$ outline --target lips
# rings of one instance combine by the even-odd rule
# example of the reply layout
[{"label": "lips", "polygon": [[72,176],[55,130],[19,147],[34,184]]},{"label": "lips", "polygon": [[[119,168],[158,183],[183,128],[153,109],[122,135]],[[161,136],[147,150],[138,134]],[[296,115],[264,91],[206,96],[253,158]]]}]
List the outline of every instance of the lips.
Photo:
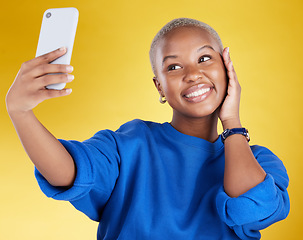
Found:
[{"label": "lips", "polygon": [[197,97],[202,95],[210,91],[212,89],[210,88],[202,88],[204,89],[200,89],[184,96],[187,98]]},{"label": "lips", "polygon": [[199,102],[203,100],[212,92],[213,88],[213,86],[209,84],[199,84],[189,88],[182,93],[182,96],[187,100],[191,102]]}]

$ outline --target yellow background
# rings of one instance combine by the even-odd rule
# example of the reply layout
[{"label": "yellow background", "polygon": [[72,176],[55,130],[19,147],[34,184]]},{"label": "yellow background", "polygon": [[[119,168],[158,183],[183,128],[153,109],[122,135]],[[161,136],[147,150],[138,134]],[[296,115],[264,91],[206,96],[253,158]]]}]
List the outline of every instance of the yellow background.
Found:
[{"label": "yellow background", "polygon": [[303,174],[302,170],[303,112],[302,108],[303,70],[302,62],[303,50],[303,14],[303,0],[274,1],[252,0],[209,1],[171,0],[121,1],[84,0],[72,1],[65,0],[43,1],[1,1],[0,14],[0,68],[0,121],[0,239],[68,239],[79,240],[96,238],[97,224],[78,212],[68,203],[47,199],[40,191],[33,174],[33,166],[23,150],[5,109],[5,95],[15,76],[22,62],[33,58],[35,54],[43,12],[48,8],[72,6],[78,8],[80,15],[72,60],[76,80],[68,86],[73,89],[73,93],[68,97],[46,101],[35,109],[36,115],[57,138],[84,140],[99,130],[107,128],[114,130],[123,123],[135,118],[162,122],[171,120],[171,111],[167,104],[162,106],[158,101],[158,94],[152,83],[152,73],[149,63],[148,51],[152,38],[163,25],[174,18],[181,17],[189,17],[204,21],[216,29],[221,37],[225,46],[229,46],[232,58],[242,87],[241,110],[241,123],[251,131],[252,143],[266,146],[282,159],[289,173],[290,181],[291,212],[287,219],[272,226],[262,232],[263,239],[300,239],[302,235],[303,196],[302,191]]}]

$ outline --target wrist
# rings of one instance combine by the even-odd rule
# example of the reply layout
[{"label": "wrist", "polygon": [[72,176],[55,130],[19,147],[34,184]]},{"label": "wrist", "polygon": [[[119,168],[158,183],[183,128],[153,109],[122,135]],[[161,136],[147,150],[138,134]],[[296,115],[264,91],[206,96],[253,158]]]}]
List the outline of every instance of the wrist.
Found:
[{"label": "wrist", "polygon": [[7,109],[8,114],[12,120],[15,119],[21,119],[26,117],[30,115],[33,115],[33,111],[31,110],[25,111],[15,110],[11,110]]},{"label": "wrist", "polygon": [[223,130],[235,128],[242,128],[242,126],[239,118],[234,118],[236,119],[230,119],[222,121],[222,124]]},{"label": "wrist", "polygon": [[32,112],[32,109],[24,110],[21,108],[17,106],[19,105],[13,102],[9,102],[7,98],[6,100],[6,109],[8,113],[8,114],[10,117],[15,116],[23,116],[27,115]]}]

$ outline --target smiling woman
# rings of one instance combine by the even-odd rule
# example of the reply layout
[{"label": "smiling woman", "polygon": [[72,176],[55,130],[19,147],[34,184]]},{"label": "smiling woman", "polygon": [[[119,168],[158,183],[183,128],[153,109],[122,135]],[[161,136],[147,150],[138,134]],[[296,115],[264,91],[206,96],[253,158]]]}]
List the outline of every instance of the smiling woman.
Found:
[{"label": "smiling woman", "polygon": [[[212,142],[216,140],[218,135],[216,126],[218,117],[219,108],[226,94],[227,82],[226,70],[222,59],[220,43],[205,29],[197,26],[190,25],[175,28],[168,32],[157,40],[156,49],[150,52],[154,54],[153,58],[155,73],[154,82],[161,96],[165,96],[168,102],[173,109],[173,114],[172,125],[181,132],[185,133],[196,132],[195,136],[200,137]],[[197,121],[204,121],[202,126],[200,123],[187,125],[186,123],[190,122],[194,119]],[[201,128],[206,122],[206,118],[208,127]],[[193,129],[200,125],[200,129]]]},{"label": "smiling woman", "polygon": [[[239,109],[241,89],[229,53],[229,48],[223,48],[221,41],[216,32],[207,25],[191,19],[175,19],[164,27],[157,36],[151,47],[151,62],[155,75],[153,79],[160,96],[165,96],[173,111],[172,121],[161,124],[137,119],[123,124],[117,131],[105,130],[99,131],[91,138],[82,142],[77,141],[57,140],[38,120],[31,109],[46,99],[71,94],[65,90],[56,91],[45,89],[48,74],[54,72],[63,72],[67,75],[73,70],[69,67],[50,66],[50,62],[66,53],[63,48],[24,63],[7,95],[7,109],[26,151],[36,167],[35,174],[42,191],[49,197],[71,202],[75,208],[84,213],[91,219],[99,222],[97,239],[260,239],[260,230],[286,217],[289,213],[288,178],[285,167],[278,157],[265,147],[248,145],[247,130],[242,127],[239,115]],[[222,139],[216,130],[219,119],[226,133]],[[60,79],[65,82],[70,80]]]}]

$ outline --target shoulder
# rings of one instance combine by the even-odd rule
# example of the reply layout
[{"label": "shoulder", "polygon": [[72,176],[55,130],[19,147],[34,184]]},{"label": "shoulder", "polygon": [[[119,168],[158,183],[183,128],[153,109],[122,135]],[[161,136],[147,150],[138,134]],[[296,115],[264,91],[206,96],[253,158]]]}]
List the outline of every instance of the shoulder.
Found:
[{"label": "shoulder", "polygon": [[106,130],[102,130],[96,133],[92,138],[92,139],[102,141],[102,139],[107,139],[113,142],[117,142],[121,141],[125,142],[125,141],[129,142],[133,140],[144,138],[149,135],[153,135],[153,133],[156,129],[160,129],[161,128],[161,124],[153,122],[140,120],[141,119],[134,119],[134,120],[127,122],[122,125],[115,131],[107,129]]},{"label": "shoulder", "polygon": [[127,122],[122,125],[115,131],[107,129],[101,130],[96,133],[90,138],[80,143],[82,147],[83,146],[89,147],[90,151],[93,151],[95,154],[99,152],[111,158],[115,158],[117,154],[122,154],[122,152],[132,152],[140,147],[148,145],[147,143],[154,140],[152,140],[154,137],[154,132],[153,128],[158,128],[162,124],[151,122],[145,121],[138,119],[137,119]]},{"label": "shoulder", "polygon": [[257,145],[253,145],[252,147],[251,145],[251,149],[256,159],[261,163],[261,162],[265,162],[269,163],[269,162],[278,164],[279,165],[283,165],[282,161],[279,158],[279,157],[266,147]]},{"label": "shoulder", "polygon": [[135,134],[141,133],[153,131],[155,128],[159,128],[161,125],[161,124],[149,121],[145,121],[140,119],[135,119],[133,120],[128,122],[120,126],[120,128],[115,132],[118,134],[130,134],[137,133]]},{"label": "shoulder", "polygon": [[259,163],[264,169],[265,171],[270,173],[279,171],[282,175],[282,173],[286,173],[287,171],[282,161],[279,157],[272,152],[272,151],[265,147],[257,145],[252,145],[254,146],[251,146],[252,151],[255,157]]},{"label": "shoulder", "polygon": [[252,145],[254,146],[251,146],[251,151],[252,149],[253,154],[258,161],[259,163],[266,162],[277,162],[282,163],[280,159],[279,159],[277,155],[275,155],[272,151],[267,148],[263,146],[256,145]]},{"label": "shoulder", "polygon": [[254,145],[250,146],[253,153],[255,157],[258,157],[260,155],[272,155],[276,156],[272,151],[267,148],[263,146],[257,145]]}]

